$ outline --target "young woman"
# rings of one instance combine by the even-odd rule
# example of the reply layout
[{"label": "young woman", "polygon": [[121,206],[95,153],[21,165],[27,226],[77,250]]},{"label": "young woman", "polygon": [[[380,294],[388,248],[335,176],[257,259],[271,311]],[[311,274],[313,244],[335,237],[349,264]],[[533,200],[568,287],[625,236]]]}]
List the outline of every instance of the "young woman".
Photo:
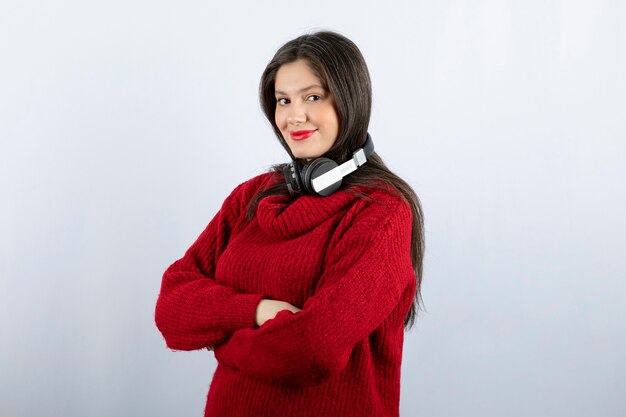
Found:
[{"label": "young woman", "polygon": [[371,86],[367,67],[357,46],[342,35],[325,31],[298,37],[280,48],[265,69],[260,82],[260,103],[278,138],[292,160],[237,186],[193,245],[165,271],[155,313],[155,321],[169,348],[178,350],[213,349],[218,364],[209,389],[204,416],[399,416],[400,376],[404,331],[413,325],[419,306],[424,244],[422,212],[417,197],[409,185],[391,172],[373,150],[373,141],[367,132],[371,108]]}]

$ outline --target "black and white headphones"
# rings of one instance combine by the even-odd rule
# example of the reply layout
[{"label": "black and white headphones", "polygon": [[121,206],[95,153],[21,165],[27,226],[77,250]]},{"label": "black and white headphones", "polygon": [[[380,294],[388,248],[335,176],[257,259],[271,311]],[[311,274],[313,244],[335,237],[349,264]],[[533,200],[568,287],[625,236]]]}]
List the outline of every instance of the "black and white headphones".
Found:
[{"label": "black and white headphones", "polygon": [[340,188],[343,177],[353,172],[359,167],[363,165],[374,152],[374,147],[372,139],[368,132],[365,143],[362,148],[357,149],[350,160],[340,165],[336,162],[328,158],[320,157],[304,164],[296,160],[286,166],[283,171],[289,191],[292,196],[303,193],[316,194],[322,196],[329,196]]}]

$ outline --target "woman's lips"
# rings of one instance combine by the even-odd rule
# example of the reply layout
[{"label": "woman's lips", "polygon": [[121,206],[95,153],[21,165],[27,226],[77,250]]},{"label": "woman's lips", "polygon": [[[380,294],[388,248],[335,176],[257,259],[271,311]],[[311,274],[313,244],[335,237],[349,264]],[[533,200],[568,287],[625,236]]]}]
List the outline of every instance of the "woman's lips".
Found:
[{"label": "woman's lips", "polygon": [[302,130],[300,131],[294,131],[290,132],[291,139],[296,141],[303,140],[304,140],[310,137],[317,130]]}]

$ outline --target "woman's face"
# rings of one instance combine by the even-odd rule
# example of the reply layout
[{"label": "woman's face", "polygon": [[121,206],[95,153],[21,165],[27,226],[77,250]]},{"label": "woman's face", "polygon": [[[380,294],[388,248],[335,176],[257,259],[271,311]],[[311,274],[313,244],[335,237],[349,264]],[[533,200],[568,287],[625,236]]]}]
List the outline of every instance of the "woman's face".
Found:
[{"label": "woman's face", "polygon": [[310,68],[306,60],[301,59],[281,66],[277,72],[275,82],[275,92],[276,100],[275,121],[291,151],[296,158],[311,159],[319,157],[330,149],[336,141],[339,131],[339,118],[335,109],[334,101],[330,93],[322,87],[322,83]]}]

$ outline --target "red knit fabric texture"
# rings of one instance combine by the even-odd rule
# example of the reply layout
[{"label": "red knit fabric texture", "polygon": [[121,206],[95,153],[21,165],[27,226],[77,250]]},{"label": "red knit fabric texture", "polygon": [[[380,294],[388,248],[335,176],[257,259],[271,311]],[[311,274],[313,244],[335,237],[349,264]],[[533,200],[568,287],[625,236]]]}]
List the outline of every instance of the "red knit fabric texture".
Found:
[{"label": "red knit fabric texture", "polygon": [[[182,258],[173,263],[164,273],[155,313],[156,324],[169,348],[177,350],[212,349],[218,363],[208,392],[205,416],[259,417],[263,416],[302,417],[399,416],[400,376],[404,331],[403,322],[415,295],[416,283],[410,257],[412,213],[409,204],[398,195],[380,190],[363,189],[372,201],[366,201],[343,190],[326,197],[306,195],[293,200],[282,196],[267,197],[260,201],[255,219],[247,222],[244,215],[249,202],[258,189],[277,179],[274,174],[266,173],[240,184],[225,200],[220,210]],[[286,301],[303,310],[297,313],[284,310],[260,327],[255,325],[256,306],[264,298]]]}]

